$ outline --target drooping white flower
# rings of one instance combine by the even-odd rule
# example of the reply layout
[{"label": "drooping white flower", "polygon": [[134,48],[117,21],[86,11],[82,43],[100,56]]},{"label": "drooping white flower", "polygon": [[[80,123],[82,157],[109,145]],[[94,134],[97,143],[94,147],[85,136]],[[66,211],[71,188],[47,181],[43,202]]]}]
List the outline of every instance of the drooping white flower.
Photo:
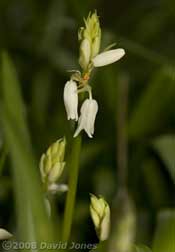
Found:
[{"label": "drooping white flower", "polygon": [[2,228],[0,228],[0,240],[5,240],[11,238],[13,235],[6,230]]},{"label": "drooping white flower", "polygon": [[71,120],[78,120],[78,101],[77,86],[76,82],[72,80],[68,81],[67,81],[64,88],[64,102],[68,120],[73,119]]},{"label": "drooping white flower", "polygon": [[98,236],[101,242],[107,239],[109,235],[110,223],[110,209],[108,203],[101,197],[97,198],[95,195],[91,195],[90,213],[96,230]]},{"label": "drooping white flower", "polygon": [[94,126],[96,115],[98,111],[98,106],[97,101],[91,98],[87,99],[86,99],[82,105],[81,110],[81,114],[78,123],[78,127],[76,131],[75,132],[74,137],[75,137],[84,129],[85,131],[91,139],[94,132]]},{"label": "drooping white flower", "polygon": [[97,56],[92,59],[92,61],[95,67],[99,67],[114,63],[115,62],[122,58],[125,54],[125,50],[120,48],[119,49],[115,49],[104,52],[101,53],[97,55]]}]

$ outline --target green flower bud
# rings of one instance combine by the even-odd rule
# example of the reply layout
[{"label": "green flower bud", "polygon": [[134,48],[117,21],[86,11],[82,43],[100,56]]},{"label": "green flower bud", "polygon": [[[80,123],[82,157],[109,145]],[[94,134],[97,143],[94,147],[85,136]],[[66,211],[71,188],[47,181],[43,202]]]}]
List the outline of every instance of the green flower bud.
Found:
[{"label": "green flower bud", "polygon": [[97,198],[95,195],[91,195],[90,213],[96,230],[98,236],[100,241],[103,241],[107,239],[109,235],[110,223],[110,209],[108,203],[101,197]]},{"label": "green flower bud", "polygon": [[101,31],[100,29],[99,36],[95,38],[93,44],[92,48],[91,57],[92,58],[98,55],[100,49],[101,39]]},{"label": "green flower bud", "polygon": [[40,162],[40,170],[42,178],[43,183],[47,183],[50,184],[54,183],[58,180],[62,173],[65,165],[64,158],[66,141],[64,137],[63,139],[60,139],[51,145],[48,149],[45,154],[42,155]]},{"label": "green flower bud", "polygon": [[101,41],[101,30],[100,26],[99,19],[96,12],[92,13],[94,14],[89,13],[88,18],[84,20],[85,24],[85,27],[81,27],[78,33],[78,38],[80,42],[80,55],[79,60],[80,66],[84,69],[82,70],[87,70],[89,64],[92,58],[93,58],[99,53]]},{"label": "green flower bud", "polygon": [[80,66],[84,69],[87,69],[90,59],[91,53],[91,47],[90,42],[89,40],[85,38],[84,41],[83,39],[80,45],[80,53],[79,62]]}]

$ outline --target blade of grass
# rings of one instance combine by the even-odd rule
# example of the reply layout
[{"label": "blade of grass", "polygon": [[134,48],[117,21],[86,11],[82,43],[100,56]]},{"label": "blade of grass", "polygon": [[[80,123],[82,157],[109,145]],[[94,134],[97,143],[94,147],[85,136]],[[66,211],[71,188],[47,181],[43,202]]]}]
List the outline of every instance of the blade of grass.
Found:
[{"label": "blade of grass", "polygon": [[[1,118],[5,137],[11,158],[14,178],[15,192],[17,200],[17,210],[19,225],[19,237],[29,241],[36,233],[35,240],[37,242],[53,240],[53,230],[52,225],[48,218],[45,207],[42,192],[41,183],[37,171],[38,169],[34,159],[29,139],[29,135],[24,114],[24,107],[16,74],[15,69],[9,57],[6,53],[3,53],[2,58],[2,74],[3,104],[1,104]],[[29,224],[29,211],[32,218],[32,230]]]},{"label": "blade of grass", "polygon": [[172,104],[174,104],[175,93],[175,89],[174,68],[165,68],[158,71],[149,85],[144,92],[143,95],[138,102],[130,118],[128,130],[129,138],[133,140],[137,140],[151,135],[156,133],[164,128],[168,120],[169,116],[173,113],[172,108]]},{"label": "blade of grass", "polygon": [[134,245],[133,248],[132,252],[151,252],[151,249],[144,245]]},{"label": "blade of grass", "polygon": [[175,135],[165,135],[160,137],[153,142],[153,145],[156,150],[159,154],[164,162],[175,184]]},{"label": "blade of grass", "polygon": [[8,152],[6,147],[4,144],[0,158],[0,176],[2,174],[3,170],[7,155]]}]

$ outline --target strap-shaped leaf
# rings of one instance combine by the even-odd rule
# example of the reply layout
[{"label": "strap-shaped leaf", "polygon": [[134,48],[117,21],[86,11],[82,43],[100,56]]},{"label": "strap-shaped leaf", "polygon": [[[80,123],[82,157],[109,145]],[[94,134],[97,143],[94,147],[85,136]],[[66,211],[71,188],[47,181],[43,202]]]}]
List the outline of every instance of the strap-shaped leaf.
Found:
[{"label": "strap-shaped leaf", "polygon": [[44,241],[53,240],[53,236],[52,227],[48,219],[44,203],[39,177],[37,172],[38,168],[33,157],[32,148],[30,143],[28,130],[24,112],[25,108],[20,91],[20,86],[16,76],[15,68],[9,57],[6,53],[3,53],[2,58],[2,84],[3,94],[0,112],[5,138],[11,158],[12,164],[12,170],[14,182],[14,186],[16,198],[18,223],[19,239],[30,241]]}]

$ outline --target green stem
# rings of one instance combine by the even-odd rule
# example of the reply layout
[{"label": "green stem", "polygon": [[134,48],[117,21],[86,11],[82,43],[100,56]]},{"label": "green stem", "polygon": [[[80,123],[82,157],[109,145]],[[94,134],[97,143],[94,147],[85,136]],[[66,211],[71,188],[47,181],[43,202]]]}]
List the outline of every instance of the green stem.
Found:
[{"label": "green stem", "polygon": [[68,241],[70,236],[72,223],[76,195],[78,178],[79,166],[80,155],[81,147],[81,136],[77,136],[73,141],[72,146],[72,151],[70,155],[69,176],[69,184],[68,182],[69,189],[67,194],[65,210],[64,214],[63,231],[63,241]]},{"label": "green stem", "polygon": [[6,145],[4,145],[0,159],[0,177],[2,174],[3,170],[6,159],[8,152]]}]

